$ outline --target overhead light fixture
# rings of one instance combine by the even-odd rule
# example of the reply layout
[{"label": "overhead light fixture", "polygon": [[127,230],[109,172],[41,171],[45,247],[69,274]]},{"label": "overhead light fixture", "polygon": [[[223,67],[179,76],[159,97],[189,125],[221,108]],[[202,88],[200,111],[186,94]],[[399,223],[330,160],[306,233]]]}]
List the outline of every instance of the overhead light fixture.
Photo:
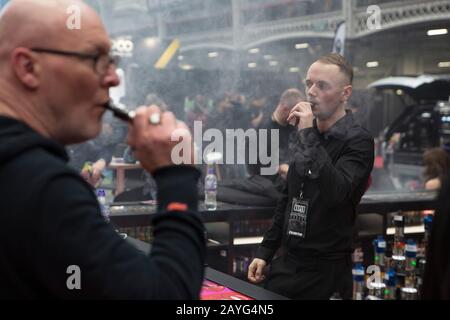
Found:
[{"label": "overhead light fixture", "polygon": [[188,71],[194,69],[194,68],[192,65],[188,64],[180,64],[180,68],[186,71]]},{"label": "overhead light fixture", "polygon": [[427,35],[429,36],[444,35],[448,33],[448,31],[445,27],[444,29],[435,29],[429,30],[427,31]]},{"label": "overhead light fixture", "polygon": [[278,61],[274,60],[270,61],[269,60],[269,65],[272,66],[277,66],[278,65]]},{"label": "overhead light fixture", "polygon": [[255,54],[260,52],[260,49],[258,48],[251,48],[253,49],[249,49],[249,53]]},{"label": "overhead light fixture", "polygon": [[178,57],[179,62],[180,60],[181,62],[184,58],[184,56],[180,55]]},{"label": "overhead light fixture", "polygon": [[295,44],[295,49],[305,49],[309,47],[309,44],[307,43],[297,43],[299,44]]},{"label": "overhead light fixture", "polygon": [[438,65],[439,68],[449,68],[450,66],[450,61],[446,61],[444,62],[439,62]]},{"label": "overhead light fixture", "polygon": [[290,69],[289,67],[289,72],[294,73],[298,72],[301,70],[297,67],[291,67]]},{"label": "overhead light fixture", "polygon": [[218,52],[209,52],[208,55],[209,58],[213,58],[218,57],[219,53],[218,55]]},{"label": "overhead light fixture", "polygon": [[257,66],[257,64],[253,62],[252,63],[248,63],[248,68],[256,68]]},{"label": "overhead light fixture", "polygon": [[370,61],[372,62],[367,62],[366,65],[367,68],[375,68],[379,66],[379,62],[377,61]]},{"label": "overhead light fixture", "polygon": [[160,42],[160,39],[155,37],[148,37],[150,38],[146,38],[144,41],[145,46],[151,49],[156,47]]},{"label": "overhead light fixture", "polygon": [[397,89],[396,92],[396,94],[400,96],[401,95],[403,95],[403,90],[399,89]]},{"label": "overhead light fixture", "polygon": [[269,60],[273,59],[273,56],[271,55],[265,55],[263,56],[265,60]]}]

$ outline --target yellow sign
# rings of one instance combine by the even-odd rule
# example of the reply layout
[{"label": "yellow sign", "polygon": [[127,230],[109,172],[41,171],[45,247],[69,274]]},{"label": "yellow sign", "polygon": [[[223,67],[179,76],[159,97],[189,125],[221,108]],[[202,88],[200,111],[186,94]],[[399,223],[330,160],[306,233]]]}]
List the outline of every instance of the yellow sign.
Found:
[{"label": "yellow sign", "polygon": [[155,64],[154,67],[157,69],[164,69],[173,57],[179,48],[180,46],[180,42],[178,39],[174,39],[161,56]]}]

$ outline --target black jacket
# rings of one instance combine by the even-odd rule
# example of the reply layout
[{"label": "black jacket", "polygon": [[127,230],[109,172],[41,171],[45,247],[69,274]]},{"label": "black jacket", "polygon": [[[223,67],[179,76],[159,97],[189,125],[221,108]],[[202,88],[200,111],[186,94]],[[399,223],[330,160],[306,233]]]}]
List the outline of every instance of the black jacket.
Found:
[{"label": "black jacket", "polygon": [[[155,174],[159,189],[159,214],[154,220],[154,232],[155,238],[150,256],[144,255],[124,240],[102,218],[94,192],[76,171],[67,166],[67,154],[61,145],[40,135],[24,124],[12,119],[0,117],[0,224],[2,228],[0,235],[0,298],[96,298],[149,299],[198,299],[204,272],[205,243],[203,226],[196,212],[197,205],[196,184],[200,173],[192,167],[169,167],[158,170]],[[71,273],[67,271],[71,265],[79,266],[81,273],[81,290],[69,290],[66,283]],[[164,212],[167,204],[174,201],[188,204],[189,210],[185,212]]]},{"label": "black jacket", "polygon": [[[294,161],[290,166],[283,198],[278,202],[272,226],[264,235],[264,239],[255,256],[270,262],[278,248],[282,246],[284,250],[295,256],[301,257],[308,256],[323,256],[350,253],[355,217],[356,207],[365,191],[373,165],[374,157],[374,144],[373,139],[368,132],[356,124],[351,113],[349,111],[343,118],[336,122],[330,130],[322,134],[318,130],[314,120],[314,127],[298,131],[295,149]],[[299,196],[302,183],[304,183],[303,198],[309,200],[309,206],[305,239],[287,234],[287,224],[291,210],[292,199]]]},{"label": "black jacket", "polygon": [[450,190],[450,174],[444,180],[437,201],[436,210],[432,227],[431,236],[427,247],[425,272],[422,291],[421,293],[422,299],[429,300],[450,300],[450,202],[449,198]]}]

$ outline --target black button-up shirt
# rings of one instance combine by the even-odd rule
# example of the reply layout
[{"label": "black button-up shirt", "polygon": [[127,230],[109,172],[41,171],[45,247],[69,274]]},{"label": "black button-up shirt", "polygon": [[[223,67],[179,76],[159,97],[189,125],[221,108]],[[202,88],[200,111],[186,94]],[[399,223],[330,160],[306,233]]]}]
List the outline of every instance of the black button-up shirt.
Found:
[{"label": "black button-up shirt", "polygon": [[[282,246],[284,250],[297,257],[314,256],[322,256],[346,254],[351,251],[356,208],[366,189],[374,160],[374,141],[368,132],[356,123],[351,112],[347,111],[346,115],[335,123],[327,132],[319,133],[315,120],[312,128],[303,129],[298,132],[296,137],[294,159],[290,166],[283,197],[277,205],[271,228],[265,233],[263,242],[258,249],[256,256],[270,262],[278,248]],[[298,198],[303,184],[303,199],[309,201],[306,231],[306,238],[287,235],[287,224],[291,210],[293,198]]]}]

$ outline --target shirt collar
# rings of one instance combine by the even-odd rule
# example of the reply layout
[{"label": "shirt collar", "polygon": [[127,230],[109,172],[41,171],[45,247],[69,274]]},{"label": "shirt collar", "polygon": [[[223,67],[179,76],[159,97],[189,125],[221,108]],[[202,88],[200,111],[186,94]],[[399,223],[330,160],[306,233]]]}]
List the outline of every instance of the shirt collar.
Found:
[{"label": "shirt collar", "polygon": [[320,133],[320,132],[317,127],[316,119],[314,119],[313,124],[313,126],[317,132],[321,135],[327,140],[331,137],[340,140],[344,139],[347,135],[347,133],[349,129],[354,123],[354,118],[351,110],[346,109],[346,115],[333,124],[333,125],[330,129],[323,133]]}]

